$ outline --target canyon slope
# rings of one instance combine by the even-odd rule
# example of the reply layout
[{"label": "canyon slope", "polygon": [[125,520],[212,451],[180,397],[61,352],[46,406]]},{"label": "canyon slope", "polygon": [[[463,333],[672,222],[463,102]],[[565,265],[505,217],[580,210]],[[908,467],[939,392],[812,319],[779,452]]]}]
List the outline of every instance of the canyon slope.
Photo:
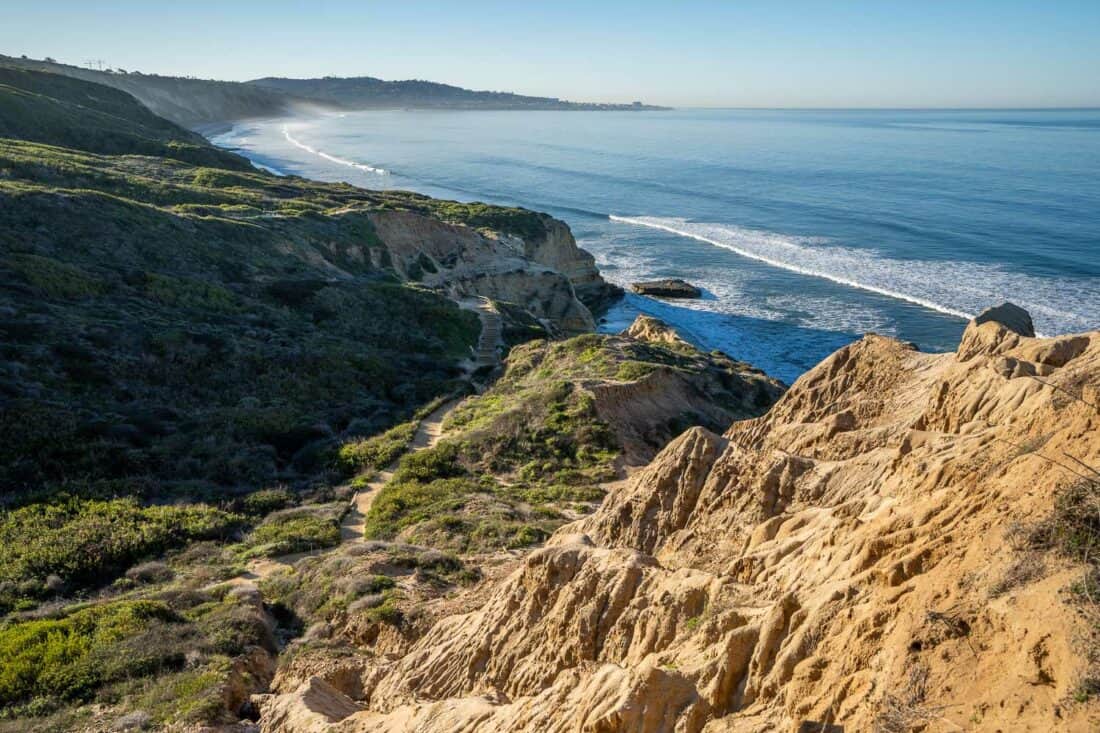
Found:
[{"label": "canyon slope", "polygon": [[627,481],[616,486],[594,513],[558,530],[542,547],[469,592],[469,598],[414,639],[343,661],[303,658],[280,669],[272,694],[256,698],[266,733],[305,731],[596,731],[745,733],[771,731],[1084,731],[1097,729],[1098,653],[1095,556],[1100,500],[1100,333],[1036,339],[1026,313],[1007,304],[970,323],[956,353],[928,354],[890,338],[869,335],[835,353],[805,375],[762,417],[735,422],[721,435],[696,426],[679,435]]}]

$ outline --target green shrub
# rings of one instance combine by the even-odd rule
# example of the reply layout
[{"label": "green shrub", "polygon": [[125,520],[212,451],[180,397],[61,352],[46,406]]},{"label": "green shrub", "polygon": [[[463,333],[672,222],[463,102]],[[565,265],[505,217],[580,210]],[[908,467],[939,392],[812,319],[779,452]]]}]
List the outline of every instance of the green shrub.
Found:
[{"label": "green shrub", "polygon": [[156,724],[163,725],[171,723],[189,725],[218,722],[227,717],[227,712],[224,708],[224,691],[231,672],[230,659],[216,656],[199,668],[161,674],[153,678],[145,678],[134,681],[131,688],[123,691],[122,698],[130,701],[135,709],[148,711]]},{"label": "green shrub", "polygon": [[263,516],[275,511],[283,509],[290,505],[294,500],[293,494],[285,488],[269,488],[255,491],[247,495],[241,502],[242,509],[245,513],[255,516]]},{"label": "green shrub", "polygon": [[421,482],[429,482],[439,479],[456,477],[464,473],[464,469],[458,462],[458,447],[454,442],[443,441],[431,448],[426,448],[404,456],[399,463],[393,479],[394,483]]},{"label": "green shrub", "polygon": [[78,298],[99,295],[107,290],[107,283],[88,274],[76,266],[46,257],[27,254],[16,254],[8,259],[7,264],[20,274],[31,284],[49,296],[63,298]]},{"label": "green shrub", "polygon": [[196,540],[226,537],[239,526],[240,517],[205,505],[165,506],[143,506],[134,499],[94,500],[67,497],[44,503],[33,504],[4,513],[0,518],[0,611],[6,611],[20,600],[42,597],[46,576],[57,575],[72,588],[91,587],[109,582],[140,559],[161,554],[167,550]]},{"label": "green shrub", "polygon": [[382,488],[372,503],[365,522],[365,536],[376,539],[387,539],[395,537],[402,529],[447,513],[462,509],[473,494],[484,492],[485,487],[466,478],[436,479],[423,483],[413,480],[398,480],[395,475],[395,479]]},{"label": "green shrub", "polygon": [[367,619],[371,622],[398,626],[402,621],[404,616],[399,604],[402,597],[400,591],[394,589],[383,592],[383,601],[366,612]]},{"label": "green shrub", "polygon": [[275,650],[274,640],[262,611],[248,604],[238,603],[232,597],[220,603],[216,604],[197,619],[196,626],[206,637],[204,646],[215,653],[230,656],[242,655],[250,646],[259,646],[271,651]]},{"label": "green shrub", "polygon": [[381,470],[389,465],[407,450],[416,433],[418,421],[410,421],[398,425],[381,434],[362,440],[346,443],[338,450],[338,467],[346,473],[354,473],[369,469]]},{"label": "green shrub", "polygon": [[546,235],[546,227],[541,216],[535,212],[520,208],[507,208],[476,202],[466,203],[428,199],[424,201],[431,212],[447,220],[475,228],[481,228],[519,236],[525,240],[530,241]]},{"label": "green shrub", "polygon": [[235,295],[225,288],[215,284],[187,278],[175,277],[158,273],[145,273],[143,291],[149,297],[168,305],[191,308],[201,308],[223,312],[235,312],[241,307]]},{"label": "green shrub", "polygon": [[310,508],[302,507],[270,515],[250,533],[239,549],[244,559],[263,556],[272,557],[336,546],[340,541],[340,532],[337,519],[333,516],[326,516]]},{"label": "green shrub", "polygon": [[183,652],[171,641],[182,620],[166,604],[152,601],[128,601],[89,607],[62,618],[17,622],[0,629],[0,703],[10,705],[41,696],[56,696],[68,700],[86,698],[103,684],[127,676],[140,676],[164,668],[179,667],[183,662]]},{"label": "green shrub", "polygon": [[656,365],[644,362],[630,360],[620,364],[615,375],[615,379],[622,381],[635,381],[641,379],[655,371]]},{"label": "green shrub", "polygon": [[[293,611],[298,617],[308,622],[330,620],[340,614],[358,612],[381,604],[388,593],[397,586],[392,577],[375,572],[377,558],[367,553],[363,556],[350,556],[340,552],[317,557],[298,563],[292,572],[276,573],[263,580],[260,586],[268,603],[275,603]],[[414,566],[395,571],[404,574],[413,573]]]}]

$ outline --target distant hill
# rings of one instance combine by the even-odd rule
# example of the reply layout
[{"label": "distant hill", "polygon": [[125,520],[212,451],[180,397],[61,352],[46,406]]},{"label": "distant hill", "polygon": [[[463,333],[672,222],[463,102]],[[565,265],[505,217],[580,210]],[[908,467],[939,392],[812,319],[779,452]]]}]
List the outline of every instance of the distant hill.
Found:
[{"label": "distant hill", "polygon": [[475,91],[454,86],[421,80],[387,81],[370,77],[295,79],[269,77],[246,82],[234,82],[156,75],[118,69],[96,70],[53,61],[0,55],[0,67],[42,71],[97,83],[127,92],[157,115],[187,128],[195,128],[244,119],[285,116],[306,110],[325,109],[443,109],[636,111],[668,109],[635,102],[629,105],[577,103],[554,98],[525,96],[507,92]]},{"label": "distant hill", "polygon": [[291,114],[307,102],[259,86],[241,83],[155,75],[121,71],[99,71],[51,61],[0,56],[0,66],[48,72],[93,82],[122,90],[133,96],[154,113],[177,124],[190,128],[241,119],[271,117]]},{"label": "distant hill", "polygon": [[300,98],[358,109],[385,108],[413,108],[567,110],[661,110],[666,108],[636,102],[632,104],[606,104],[570,102],[556,98],[527,96],[506,92],[468,90],[461,87],[421,80],[388,81],[371,77],[328,77],[317,79],[295,79],[268,77],[247,82],[251,86],[278,91]]},{"label": "distant hill", "polygon": [[248,161],[234,154],[212,147],[199,135],[155,115],[132,96],[122,91],[60,75],[0,66],[0,133],[0,138],[13,138],[56,145],[98,154],[141,154],[169,158],[193,164],[240,170],[252,170]]}]

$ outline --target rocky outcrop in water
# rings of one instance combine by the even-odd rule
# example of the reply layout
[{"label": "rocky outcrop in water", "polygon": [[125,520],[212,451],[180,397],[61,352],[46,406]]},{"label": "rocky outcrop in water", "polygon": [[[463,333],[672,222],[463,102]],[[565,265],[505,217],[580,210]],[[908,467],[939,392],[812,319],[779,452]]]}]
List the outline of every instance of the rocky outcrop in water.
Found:
[{"label": "rocky outcrop in water", "polygon": [[697,287],[681,279],[676,278],[632,283],[631,288],[635,293],[654,297],[671,298],[700,298],[703,292]]}]

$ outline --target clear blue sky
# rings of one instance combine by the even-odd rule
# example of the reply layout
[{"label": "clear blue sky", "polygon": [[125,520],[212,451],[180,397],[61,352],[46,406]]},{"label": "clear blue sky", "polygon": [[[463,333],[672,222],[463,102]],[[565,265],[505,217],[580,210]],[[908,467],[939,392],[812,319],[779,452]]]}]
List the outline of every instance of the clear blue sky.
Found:
[{"label": "clear blue sky", "polygon": [[217,1],[4,0],[0,22],[0,52],[79,63],[102,58],[109,66],[141,71],[240,80],[270,75],[299,77],[371,75],[387,79],[423,78],[472,88],[504,90],[588,101],[645,101],[682,106],[1100,106],[1100,0],[834,1],[622,2],[607,0],[526,2],[313,0]]}]

